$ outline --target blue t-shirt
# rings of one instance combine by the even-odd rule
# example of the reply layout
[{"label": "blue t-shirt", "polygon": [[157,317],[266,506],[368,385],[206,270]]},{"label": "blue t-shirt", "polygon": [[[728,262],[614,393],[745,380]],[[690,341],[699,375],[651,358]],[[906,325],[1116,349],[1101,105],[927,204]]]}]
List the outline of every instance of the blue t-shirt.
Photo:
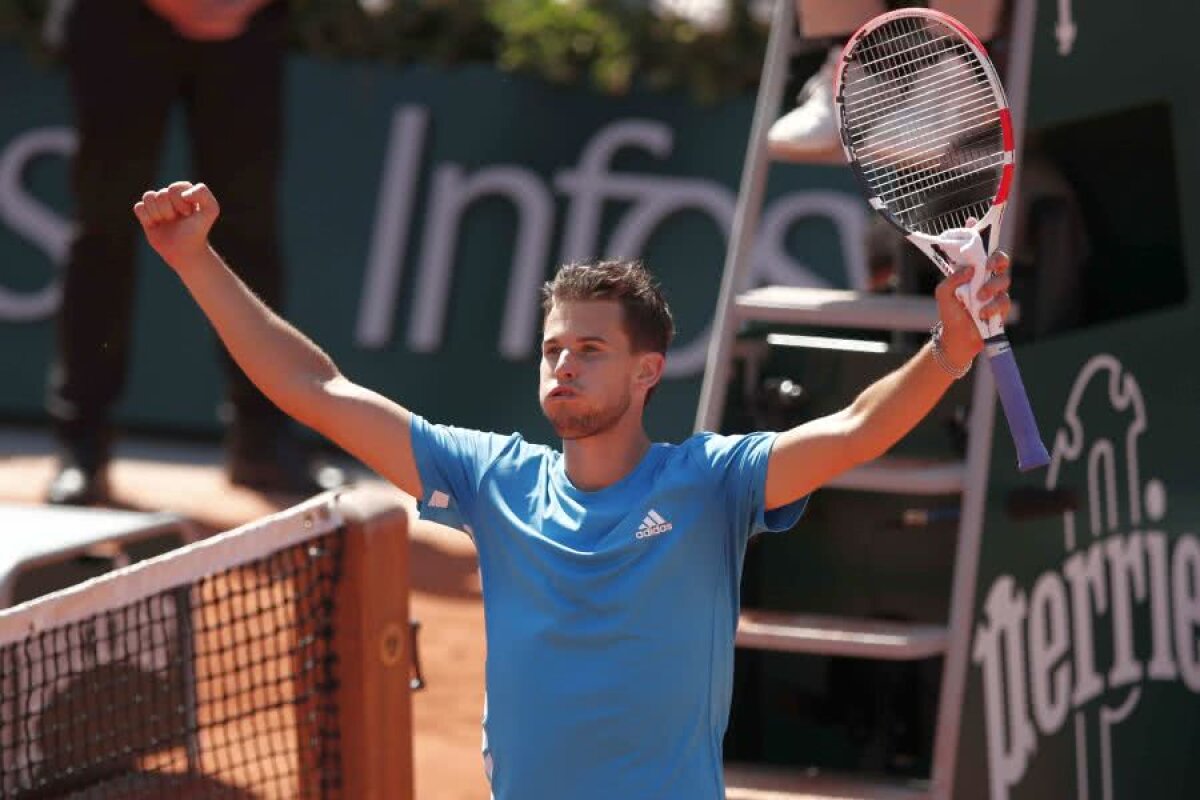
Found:
[{"label": "blue t-shirt", "polygon": [[465,529],[475,540],[481,572],[487,641],[484,756],[495,800],[723,800],[722,742],[729,716],[741,570],[747,539],[756,532],[791,528],[803,511],[805,500],[764,514],[765,475],[774,433],[733,436],[698,434],[679,445],[654,444],[630,475],[603,490],[584,492],[571,485],[561,453],[524,439],[432,424],[413,414],[413,448],[423,487],[422,517]]}]

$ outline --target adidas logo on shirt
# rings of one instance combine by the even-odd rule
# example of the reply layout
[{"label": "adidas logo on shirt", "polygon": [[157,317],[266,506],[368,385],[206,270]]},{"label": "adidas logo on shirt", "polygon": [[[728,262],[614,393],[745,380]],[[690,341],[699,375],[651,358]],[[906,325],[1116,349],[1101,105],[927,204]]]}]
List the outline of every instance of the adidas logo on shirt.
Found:
[{"label": "adidas logo on shirt", "polygon": [[643,539],[655,536],[670,531],[673,527],[672,523],[667,521],[652,508],[645,517],[637,530],[635,535],[637,539]]}]

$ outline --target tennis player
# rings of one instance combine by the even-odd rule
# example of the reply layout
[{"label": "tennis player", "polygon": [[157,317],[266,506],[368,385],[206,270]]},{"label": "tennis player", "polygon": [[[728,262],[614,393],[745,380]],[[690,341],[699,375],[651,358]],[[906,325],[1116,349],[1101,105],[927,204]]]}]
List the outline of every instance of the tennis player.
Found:
[{"label": "tennis player", "polygon": [[[619,261],[567,265],[546,286],[539,396],[543,411],[562,440],[562,451],[527,442],[519,434],[499,435],[437,424],[344,377],[326,354],[257,299],[224,264],[207,239],[219,212],[218,201],[205,185],[179,182],[147,194],[133,207],[151,245],[178,274],[244,371],[282,410],[318,431],[420,501],[421,515],[459,526],[474,538],[480,564],[488,646],[484,762],[496,800],[724,800],[722,743],[729,716],[741,570],[748,537],[763,531],[784,531],[797,523],[810,493],[843,471],[882,455],[926,414],[983,346],[975,326],[952,292],[971,277],[968,269],[944,279],[935,292],[943,330],[903,366],[865,389],[846,409],[780,433],[725,436],[703,432],[677,444],[651,443],[643,424],[644,407],[662,377],[673,328],[671,313],[649,274],[638,263]],[[994,274],[980,289],[983,316],[1003,316],[1009,311],[1007,257],[997,252],[987,265]]]}]

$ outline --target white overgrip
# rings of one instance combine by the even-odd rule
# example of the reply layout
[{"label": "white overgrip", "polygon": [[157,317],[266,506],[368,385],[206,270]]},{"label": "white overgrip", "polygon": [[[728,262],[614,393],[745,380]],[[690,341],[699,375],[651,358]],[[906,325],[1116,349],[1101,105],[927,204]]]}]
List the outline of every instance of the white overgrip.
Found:
[{"label": "white overgrip", "polygon": [[974,228],[958,228],[948,230],[934,239],[957,266],[974,266],[974,273],[970,281],[956,289],[956,295],[975,323],[984,341],[1003,333],[1003,323],[999,318],[993,317],[986,321],[981,319],[980,312],[983,304],[978,297],[978,293],[990,275],[986,267],[987,253],[979,234]]}]

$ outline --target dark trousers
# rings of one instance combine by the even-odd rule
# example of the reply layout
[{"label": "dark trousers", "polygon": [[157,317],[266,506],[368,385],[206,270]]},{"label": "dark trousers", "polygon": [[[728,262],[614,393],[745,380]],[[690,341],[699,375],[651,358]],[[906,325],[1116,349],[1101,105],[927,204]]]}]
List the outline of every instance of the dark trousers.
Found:
[{"label": "dark trousers", "polygon": [[[71,171],[77,221],[64,277],[62,302],[57,321],[57,348],[49,379],[48,410],[62,439],[79,441],[107,433],[111,411],[124,386],[128,367],[135,282],[135,256],[142,236],[131,209],[145,191],[156,187],[168,120],[177,101],[184,111],[195,180],[209,184],[221,203],[222,215],[212,234],[213,245],[254,292],[275,309],[282,303],[283,277],[278,231],[278,180],[282,151],[283,75],[286,28],[286,4],[272,3],[257,14],[241,37],[221,42],[194,42],[183,38],[138,0],[77,0],[67,24],[63,46],[79,146]],[[272,427],[282,423],[282,415],[249,381],[221,347],[220,355],[227,377],[227,396],[235,420],[240,427]],[[173,383],[170,375],[161,376],[165,387]]]}]

